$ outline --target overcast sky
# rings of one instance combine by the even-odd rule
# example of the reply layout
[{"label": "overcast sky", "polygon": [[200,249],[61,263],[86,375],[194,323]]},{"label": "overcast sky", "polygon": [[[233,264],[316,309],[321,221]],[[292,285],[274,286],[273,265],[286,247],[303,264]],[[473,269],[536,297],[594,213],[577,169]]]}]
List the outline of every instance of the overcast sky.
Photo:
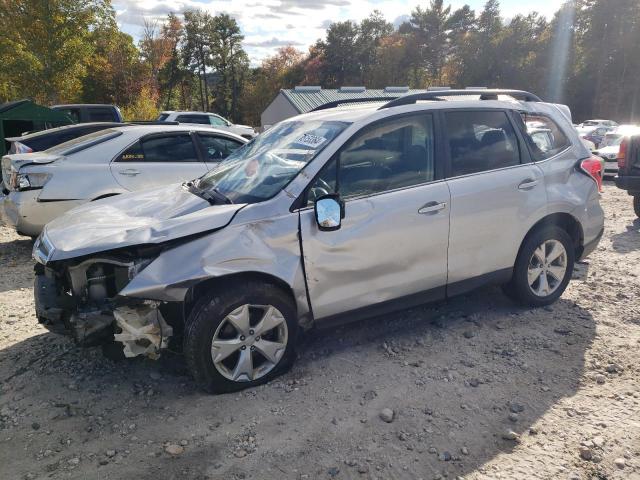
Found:
[{"label": "overcast sky", "polygon": [[[350,19],[358,21],[367,16],[375,9],[380,10],[390,22],[401,23],[416,5],[428,6],[428,1],[402,0],[231,0],[112,0],[120,28],[133,36],[136,42],[140,36],[144,19],[164,19],[169,12],[180,13],[186,10],[199,8],[208,11],[212,14],[227,13],[237,19],[245,37],[244,45],[252,64],[256,65],[265,57],[273,54],[278,47],[290,44],[304,51],[319,38],[323,38],[327,27],[332,22]],[[564,0],[537,0],[533,2],[518,0],[502,0],[501,7],[503,16],[508,18],[518,13],[526,13],[534,9],[550,18],[561,5]],[[474,10],[480,10],[486,0],[470,0],[466,1],[450,1],[454,9],[468,3]]]}]

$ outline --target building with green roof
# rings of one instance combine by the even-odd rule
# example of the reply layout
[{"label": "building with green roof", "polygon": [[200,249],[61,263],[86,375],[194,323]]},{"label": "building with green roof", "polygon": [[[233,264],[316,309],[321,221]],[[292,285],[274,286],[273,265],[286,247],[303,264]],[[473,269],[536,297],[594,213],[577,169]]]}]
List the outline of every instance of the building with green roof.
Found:
[{"label": "building with green roof", "polygon": [[382,89],[368,89],[364,87],[343,87],[336,89],[324,89],[318,86],[297,86],[292,89],[282,89],[261,115],[261,127],[265,129],[287,118],[311,111],[316,108],[327,103],[342,100],[371,98],[373,100],[383,98],[391,99],[410,94],[426,92],[426,89],[411,89],[407,87],[386,87]]}]

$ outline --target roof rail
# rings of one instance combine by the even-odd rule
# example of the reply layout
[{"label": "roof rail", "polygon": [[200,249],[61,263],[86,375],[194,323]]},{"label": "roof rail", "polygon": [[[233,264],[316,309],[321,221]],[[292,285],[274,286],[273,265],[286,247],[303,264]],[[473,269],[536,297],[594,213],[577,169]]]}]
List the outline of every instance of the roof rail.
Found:
[{"label": "roof rail", "polygon": [[404,97],[392,96],[375,96],[377,97],[353,98],[341,99],[329,102],[316,107],[310,111],[312,112],[317,111],[333,108],[344,104],[359,103],[388,102],[389,100],[396,101]]},{"label": "roof rail", "polygon": [[407,95],[392,100],[379,108],[382,109],[405,105],[413,104],[419,101],[435,100],[433,101],[443,100],[442,97],[461,96],[479,95],[481,100],[497,100],[499,95],[509,96],[517,100],[532,102],[541,102],[542,100],[537,96],[528,92],[519,90],[499,89],[489,89],[479,88],[477,89],[447,90],[431,91],[424,93],[419,93]]}]

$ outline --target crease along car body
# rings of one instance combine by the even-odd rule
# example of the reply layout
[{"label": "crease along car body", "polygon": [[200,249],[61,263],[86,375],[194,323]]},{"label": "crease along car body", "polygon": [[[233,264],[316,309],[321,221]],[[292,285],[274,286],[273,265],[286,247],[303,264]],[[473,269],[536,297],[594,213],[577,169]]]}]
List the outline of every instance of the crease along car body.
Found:
[{"label": "crease along car body", "polygon": [[[35,294],[38,319],[52,330],[70,332],[83,344],[103,343],[130,356],[138,353],[156,356],[169,342],[181,342],[189,369],[198,383],[209,392],[227,392],[262,383],[281,373],[292,362],[298,330],[349,321],[459,294],[488,283],[502,284],[509,296],[528,306],[545,306],[561,296],[571,277],[574,262],[595,249],[604,229],[598,190],[599,161],[592,158],[574,130],[566,108],[544,103],[528,92],[497,90],[451,90],[402,97],[385,104],[328,108],[283,121],[232,154],[213,171],[192,182],[127,195],[80,207],[48,224],[33,248],[37,260]],[[545,142],[535,142],[527,132],[527,122],[545,122]]]}]

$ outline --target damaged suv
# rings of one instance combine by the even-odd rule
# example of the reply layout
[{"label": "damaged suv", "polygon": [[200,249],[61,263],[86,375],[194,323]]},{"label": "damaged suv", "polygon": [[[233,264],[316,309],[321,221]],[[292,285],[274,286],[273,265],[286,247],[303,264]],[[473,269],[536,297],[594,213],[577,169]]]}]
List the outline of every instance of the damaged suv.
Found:
[{"label": "damaged suv", "polygon": [[[280,123],[229,156],[217,169],[187,183],[102,200],[76,209],[48,224],[34,246],[36,311],[39,321],[49,329],[68,332],[84,345],[104,343],[125,356],[146,355],[154,357],[171,344],[181,344],[191,373],[203,388],[212,392],[232,391],[265,382],[282,372],[293,360],[297,333],[302,329],[361,318],[457,295],[487,283],[502,284],[507,295],[528,306],[546,306],[559,298],[569,282],[575,262],[595,249],[604,229],[598,191],[600,160],[592,158],[573,128],[567,107],[544,103],[531,93],[508,90],[450,90],[405,96],[383,103],[341,106],[334,103]],[[525,126],[532,121],[544,123],[549,141],[534,143]]]}]

